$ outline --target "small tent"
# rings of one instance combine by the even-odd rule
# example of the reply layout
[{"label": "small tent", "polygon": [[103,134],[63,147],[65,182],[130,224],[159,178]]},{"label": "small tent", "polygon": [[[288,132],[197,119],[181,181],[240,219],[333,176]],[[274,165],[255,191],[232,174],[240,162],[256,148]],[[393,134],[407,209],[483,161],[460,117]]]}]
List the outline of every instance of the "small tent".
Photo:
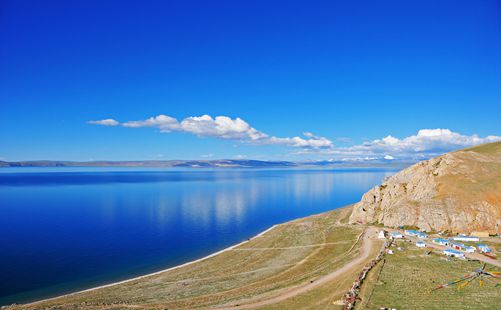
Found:
[{"label": "small tent", "polygon": [[386,237],[385,231],[384,230],[381,230],[380,232],[379,230],[378,239],[385,239]]}]

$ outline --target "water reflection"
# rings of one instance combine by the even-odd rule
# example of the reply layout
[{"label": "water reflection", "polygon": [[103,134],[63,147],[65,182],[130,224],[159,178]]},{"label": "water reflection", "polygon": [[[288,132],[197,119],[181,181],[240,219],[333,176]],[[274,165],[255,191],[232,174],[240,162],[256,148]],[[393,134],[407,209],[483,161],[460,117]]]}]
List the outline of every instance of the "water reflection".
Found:
[{"label": "water reflection", "polygon": [[120,172],[24,173],[0,173],[0,246],[4,254],[0,256],[0,304],[21,301],[88,287],[153,271],[200,257],[245,239],[277,223],[333,209],[357,201],[364,192],[394,172],[390,171],[246,170],[220,170],[214,171]]}]

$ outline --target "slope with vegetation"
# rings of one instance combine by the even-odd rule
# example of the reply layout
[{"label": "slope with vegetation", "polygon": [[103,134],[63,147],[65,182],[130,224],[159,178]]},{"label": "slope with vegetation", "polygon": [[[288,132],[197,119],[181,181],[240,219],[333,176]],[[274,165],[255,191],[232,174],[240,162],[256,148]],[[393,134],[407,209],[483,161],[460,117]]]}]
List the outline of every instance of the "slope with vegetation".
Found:
[{"label": "slope with vegetation", "polygon": [[473,231],[486,231],[492,234],[501,233],[501,142],[496,142],[454,152],[443,155],[433,159],[421,162],[406,169],[389,178],[381,185],[375,187],[364,195],[361,202],[355,205],[350,219],[350,223],[378,223],[389,227],[406,226],[412,226],[429,231],[447,231],[457,233],[469,233]]},{"label": "slope with vegetation", "polygon": [[[433,291],[438,286],[459,279],[463,276],[467,275],[479,268],[483,268],[483,262],[447,258],[437,250],[418,248],[414,244],[398,240],[396,246],[392,248],[394,255],[386,255],[384,260],[372,271],[362,287],[361,301],[356,305],[356,309],[376,309],[385,308],[408,309],[497,309],[501,303],[501,280],[490,277],[483,277],[482,281],[475,279],[466,286],[459,289],[459,284]],[[486,270],[500,272],[501,268],[490,265],[486,265]]]}]

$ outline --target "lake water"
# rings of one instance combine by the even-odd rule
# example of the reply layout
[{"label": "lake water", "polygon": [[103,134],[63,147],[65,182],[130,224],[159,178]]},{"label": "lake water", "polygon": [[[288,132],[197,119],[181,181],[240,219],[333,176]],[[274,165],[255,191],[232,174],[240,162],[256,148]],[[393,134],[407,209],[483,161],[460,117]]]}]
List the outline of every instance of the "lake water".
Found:
[{"label": "lake water", "polygon": [[396,171],[389,170],[251,170],[148,170],[122,169],[0,168],[0,305],[15,302],[25,302],[91,287],[156,271],[204,256],[244,240],[278,223],[337,208],[358,201],[363,193]]}]

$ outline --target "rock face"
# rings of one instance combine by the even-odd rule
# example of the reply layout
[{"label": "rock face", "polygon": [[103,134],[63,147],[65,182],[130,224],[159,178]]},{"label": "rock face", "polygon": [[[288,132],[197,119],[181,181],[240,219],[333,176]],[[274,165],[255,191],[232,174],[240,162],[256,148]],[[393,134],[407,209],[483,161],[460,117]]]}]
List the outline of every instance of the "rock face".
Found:
[{"label": "rock face", "polygon": [[389,178],[381,185],[375,187],[365,194],[360,202],[354,205],[350,219],[350,223],[379,223],[389,227],[408,226],[414,226],[427,231],[449,231],[455,233],[469,233],[473,231],[487,231],[492,234],[501,232],[501,142],[497,142],[446,154],[414,165],[400,172]]}]

